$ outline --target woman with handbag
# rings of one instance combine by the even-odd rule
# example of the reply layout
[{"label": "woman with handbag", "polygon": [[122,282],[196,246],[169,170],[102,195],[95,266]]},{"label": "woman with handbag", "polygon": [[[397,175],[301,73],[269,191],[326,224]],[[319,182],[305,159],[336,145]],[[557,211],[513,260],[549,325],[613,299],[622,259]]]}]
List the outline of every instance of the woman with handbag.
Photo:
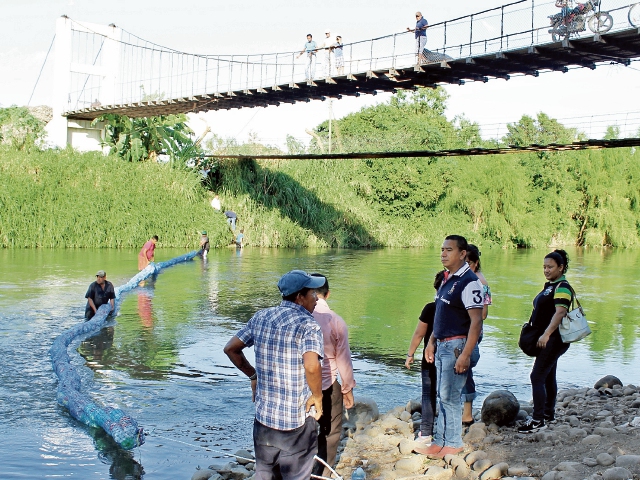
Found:
[{"label": "woman with handbag", "polygon": [[569,349],[569,343],[562,342],[558,327],[565,316],[571,304],[572,298],[572,289],[565,277],[569,261],[567,254],[564,250],[555,250],[544,257],[544,275],[547,281],[543,289],[535,298],[533,302],[534,307],[530,321],[533,326],[540,334],[537,343],[539,350],[530,375],[533,400],[533,414],[517,430],[521,433],[532,433],[546,428],[546,423],[555,422],[555,406],[557,391],[556,371],[558,359]]}]

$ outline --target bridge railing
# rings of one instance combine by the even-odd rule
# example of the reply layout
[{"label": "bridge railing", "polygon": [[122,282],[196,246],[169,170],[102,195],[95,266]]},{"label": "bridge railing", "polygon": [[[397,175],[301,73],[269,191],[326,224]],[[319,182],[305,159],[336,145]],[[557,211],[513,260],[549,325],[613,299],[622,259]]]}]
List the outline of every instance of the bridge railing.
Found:
[{"label": "bridge railing", "polygon": [[[327,50],[317,50],[309,72],[307,55],[298,51],[262,54],[212,56],[188,54],[157,45],[123,31],[118,53],[120,68],[115,76],[114,85],[105,85],[104,72],[100,72],[101,58],[106,52],[105,43],[112,41],[78,27],[74,33],[74,62],[95,66],[96,73],[72,73],[68,110],[72,111],[105,104],[137,104],[141,102],[187,102],[196,96],[208,95],[212,97],[245,94],[257,95],[266,90],[277,88],[294,88],[310,79],[320,83],[327,77],[361,74],[377,71],[414,68],[418,62],[414,32],[401,32],[372,39],[343,44],[344,67],[340,73],[337,69],[335,53],[329,53],[330,65],[326,65]],[[553,1],[521,0],[498,7],[432,25],[427,30],[428,62],[462,59],[551,42],[548,16],[559,12]],[[612,31],[630,28],[627,18],[629,0],[602,0],[602,10],[611,12],[614,22]],[[588,29],[580,35],[589,36],[594,35]]]}]

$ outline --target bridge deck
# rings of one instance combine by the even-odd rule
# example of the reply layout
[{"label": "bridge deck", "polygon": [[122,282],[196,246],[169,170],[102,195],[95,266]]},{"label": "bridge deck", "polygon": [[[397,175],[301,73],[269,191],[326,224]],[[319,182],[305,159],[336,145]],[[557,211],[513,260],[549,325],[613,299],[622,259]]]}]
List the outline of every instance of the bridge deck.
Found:
[{"label": "bridge deck", "polygon": [[538,75],[540,70],[565,71],[572,65],[594,69],[598,63],[613,62],[628,64],[630,59],[640,57],[640,29],[630,28],[624,30],[561,42],[522,47],[493,53],[424,64],[419,67],[410,65],[401,68],[364,71],[312,82],[290,83],[255,89],[236,90],[229,92],[213,92],[206,94],[168,100],[93,107],[66,112],[66,116],[71,119],[91,120],[107,113],[126,115],[130,117],[140,117],[226,109],[275,105],[341,97],[347,95],[375,94],[379,91],[392,91],[417,87],[435,87],[440,84],[460,84],[466,81],[487,81],[491,78],[507,79],[514,74]]}]

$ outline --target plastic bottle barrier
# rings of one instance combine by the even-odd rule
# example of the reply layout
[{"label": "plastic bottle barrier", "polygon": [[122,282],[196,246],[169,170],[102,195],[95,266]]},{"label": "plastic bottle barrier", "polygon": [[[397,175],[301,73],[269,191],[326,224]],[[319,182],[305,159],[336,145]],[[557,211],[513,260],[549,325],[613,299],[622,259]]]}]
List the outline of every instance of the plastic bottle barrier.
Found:
[{"label": "plastic bottle barrier", "polygon": [[[121,410],[116,408],[102,406],[86,395],[81,393],[81,380],[79,375],[71,364],[67,349],[74,340],[81,336],[88,338],[98,333],[102,328],[111,312],[109,303],[99,307],[92,319],[69,328],[56,338],[49,351],[54,370],[59,379],[57,391],[57,402],[68,409],[72,417],[85,424],[94,427],[99,427],[109,434],[121,448],[128,450],[144,444],[144,435],[143,430],[134,419]],[[143,280],[158,273],[163,269],[173,265],[191,260],[200,253],[199,249],[165,262],[151,263],[125,284],[115,289],[116,301],[116,310],[122,294],[133,289]]]}]

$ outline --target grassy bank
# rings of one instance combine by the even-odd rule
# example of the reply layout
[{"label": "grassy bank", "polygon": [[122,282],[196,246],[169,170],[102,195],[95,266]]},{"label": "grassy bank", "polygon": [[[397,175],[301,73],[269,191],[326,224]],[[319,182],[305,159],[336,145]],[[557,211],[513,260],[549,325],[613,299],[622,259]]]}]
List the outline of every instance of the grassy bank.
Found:
[{"label": "grassy bank", "polygon": [[196,174],[153,163],[129,163],[114,157],[105,157],[100,154],[81,154],[71,151],[54,151],[40,152],[34,149],[30,153],[0,148],[0,246],[10,248],[61,247],[72,248],[95,247],[139,247],[154,234],[159,235],[161,244],[168,247],[197,247],[199,240],[198,230],[207,229],[213,245],[227,245],[231,238],[223,215],[214,215],[207,199],[207,193]]}]

